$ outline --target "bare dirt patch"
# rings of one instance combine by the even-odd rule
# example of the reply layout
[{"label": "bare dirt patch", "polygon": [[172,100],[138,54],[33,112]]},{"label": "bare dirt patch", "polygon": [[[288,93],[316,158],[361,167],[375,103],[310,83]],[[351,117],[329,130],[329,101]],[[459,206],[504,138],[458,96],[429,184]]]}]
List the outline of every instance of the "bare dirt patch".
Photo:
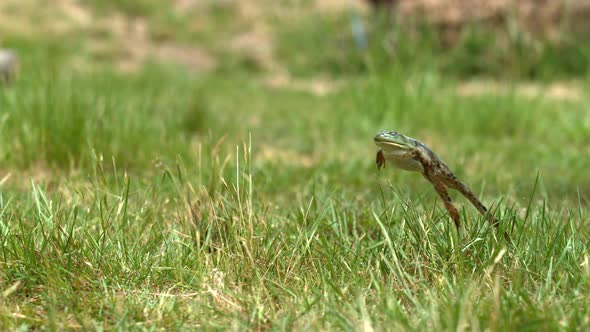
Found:
[{"label": "bare dirt patch", "polygon": [[310,93],[319,97],[328,95],[338,90],[340,85],[337,81],[327,78],[319,76],[311,79],[300,79],[291,77],[287,72],[275,72],[265,80],[265,84],[269,87],[277,89],[285,89]]},{"label": "bare dirt patch", "polygon": [[457,94],[461,96],[497,95],[505,95],[514,93],[520,96],[531,98],[539,97],[543,97],[561,100],[574,101],[582,100],[583,94],[579,83],[573,82],[554,82],[549,84],[529,83],[519,83],[512,85],[500,82],[483,81],[467,81],[460,83],[457,87]]},{"label": "bare dirt patch", "polygon": [[266,162],[273,162],[281,164],[286,164],[305,167],[307,168],[311,167],[315,165],[319,162],[318,156],[311,155],[307,154],[303,154],[295,151],[283,148],[279,148],[275,146],[266,145],[262,146],[257,158],[258,160]]},{"label": "bare dirt patch", "polygon": [[[217,62],[204,48],[173,42],[162,43],[153,41],[150,37],[148,20],[144,18],[132,18],[119,14],[98,17],[94,12],[81,1],[69,0],[57,0],[49,2],[40,8],[37,0],[2,0],[0,4],[0,30],[6,35],[15,35],[48,39],[67,38],[68,35],[81,35],[85,36],[91,56],[110,60],[117,68],[125,70],[134,70],[140,68],[142,64],[149,60],[182,65],[194,72],[206,72],[215,68]],[[72,54],[72,65],[80,67],[88,65],[88,59],[82,59],[83,55]],[[203,1],[193,0],[178,1],[179,6],[192,6]]]},{"label": "bare dirt patch", "polygon": [[100,52],[110,48],[115,54],[115,65],[125,71],[132,71],[137,69],[148,60],[182,65],[194,72],[205,72],[215,69],[216,61],[208,52],[201,48],[173,42],[154,42],[149,35],[149,22],[143,18],[136,18],[132,19],[120,14],[115,14],[100,20],[96,25],[101,29],[106,30],[111,37],[107,40],[92,40],[90,48],[95,52]]},{"label": "bare dirt patch", "polygon": [[175,9],[180,11],[187,10],[191,10],[200,8],[204,5],[204,1],[202,0],[174,0],[174,5]]},{"label": "bare dirt patch", "polygon": [[236,54],[245,59],[255,64],[258,68],[266,70],[274,70],[278,65],[273,56],[274,45],[271,33],[266,24],[256,24],[252,29],[236,36],[229,42],[229,49]]},{"label": "bare dirt patch", "polygon": [[40,185],[44,191],[59,193],[66,202],[71,202],[76,194],[74,190],[67,185],[72,179],[81,183],[88,180],[80,174],[80,171],[74,170],[66,172],[58,169],[54,169],[48,166],[41,164],[36,164],[24,169],[0,169],[0,193],[4,190],[9,190],[26,191],[31,189],[35,186]]},{"label": "bare dirt patch", "polygon": [[2,0],[0,3],[0,31],[2,31],[2,35],[15,35],[29,37],[37,36],[41,35],[46,36],[50,36],[67,32],[71,25],[67,17],[61,9],[57,6],[50,4],[46,6],[40,7],[38,1],[32,0]]},{"label": "bare dirt patch", "polygon": [[552,38],[557,38],[561,35],[560,31],[564,28],[564,24],[575,31],[588,31],[590,27],[590,1],[586,0],[559,1],[541,0],[491,0],[487,1],[475,0],[397,0],[398,5],[394,14],[401,20],[408,21],[408,18],[431,23],[437,26],[444,35],[454,38],[458,37],[458,33],[453,33],[474,22],[503,27],[507,24],[518,27],[523,32],[539,34]]},{"label": "bare dirt patch", "polygon": [[313,5],[319,10],[325,12],[340,12],[349,10],[353,9],[358,11],[365,12],[369,9],[368,5],[368,1],[356,0],[351,1],[349,0],[345,1],[341,0],[316,0]]},{"label": "bare dirt patch", "polygon": [[154,49],[156,58],[162,61],[171,61],[183,65],[188,68],[197,71],[208,71],[213,70],[216,65],[216,61],[207,52],[200,48],[185,45],[181,45],[174,43],[163,43],[154,46]]},{"label": "bare dirt patch", "polygon": [[54,1],[64,14],[73,22],[79,25],[84,26],[89,26],[92,22],[93,18],[91,13],[88,8],[84,7],[78,2],[71,0],[58,0]]},{"label": "bare dirt patch", "polygon": [[198,47],[169,42],[155,42],[150,39],[147,20],[140,18],[131,19],[122,15],[113,15],[103,19],[97,24],[99,28],[107,31],[110,36],[107,40],[92,40],[90,44],[91,51],[96,54],[113,52],[109,55],[114,57],[114,63],[120,69],[126,71],[133,71],[138,69],[148,60],[182,65],[194,72],[206,72],[215,68],[217,62],[205,50]]}]

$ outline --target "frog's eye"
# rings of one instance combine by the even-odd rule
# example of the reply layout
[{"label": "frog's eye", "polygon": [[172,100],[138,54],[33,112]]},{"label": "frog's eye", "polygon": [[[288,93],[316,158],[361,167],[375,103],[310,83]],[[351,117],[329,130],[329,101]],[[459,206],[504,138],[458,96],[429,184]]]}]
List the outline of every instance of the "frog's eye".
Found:
[{"label": "frog's eye", "polygon": [[398,133],[396,131],[392,131],[388,133],[392,136],[396,136]]}]

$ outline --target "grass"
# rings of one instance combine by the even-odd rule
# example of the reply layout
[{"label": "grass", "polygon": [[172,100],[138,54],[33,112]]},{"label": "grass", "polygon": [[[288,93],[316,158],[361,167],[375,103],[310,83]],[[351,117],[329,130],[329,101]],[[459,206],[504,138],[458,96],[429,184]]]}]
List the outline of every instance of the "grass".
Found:
[{"label": "grass", "polygon": [[156,67],[129,78],[112,71],[101,72],[100,76],[89,80],[83,75],[53,71],[33,73],[20,79],[15,86],[6,92],[0,102],[3,112],[1,135],[6,142],[0,152],[4,159],[15,165],[27,167],[36,163],[63,168],[76,167],[84,162],[88,168],[93,149],[112,157],[127,167],[143,165],[157,156],[152,152],[158,149],[165,148],[177,151],[169,155],[173,160],[181,150],[179,146],[187,143],[186,137],[205,128],[206,106],[200,96],[199,87],[192,82],[188,76],[175,69],[167,69]]},{"label": "grass", "polygon": [[[149,63],[136,73],[121,73],[100,63],[83,71],[71,69],[66,51],[22,42],[27,51],[17,84],[0,92],[0,328],[5,329],[93,329],[147,330],[160,329],[387,330],[581,330],[590,328],[588,200],[588,162],[589,99],[585,95],[573,100],[556,99],[544,94],[532,97],[519,94],[516,82],[511,93],[466,96],[458,92],[462,82],[425,56],[420,65],[385,64],[382,53],[344,57],[337,52],[295,57],[293,39],[298,31],[278,23],[278,54],[293,54],[282,61],[302,83],[275,87],[268,84],[266,73],[236,66],[196,76],[170,65]],[[502,227],[511,231],[513,245],[507,244],[465,200],[455,194],[464,225],[459,235],[434,191],[419,175],[389,169],[376,171],[372,136],[381,129],[396,129],[429,144],[502,220]],[[308,87],[319,72],[333,85],[327,94],[318,94]],[[325,31],[336,31],[341,18],[324,19]],[[322,36],[313,37],[314,46],[328,48]],[[299,37],[306,44],[309,26],[303,24]]]}]

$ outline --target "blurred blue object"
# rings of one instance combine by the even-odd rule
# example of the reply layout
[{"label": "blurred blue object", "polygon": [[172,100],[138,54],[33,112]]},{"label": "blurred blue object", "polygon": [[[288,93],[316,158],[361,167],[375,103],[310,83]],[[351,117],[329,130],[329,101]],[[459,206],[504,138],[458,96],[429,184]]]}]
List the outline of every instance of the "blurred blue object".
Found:
[{"label": "blurred blue object", "polygon": [[355,45],[358,50],[363,51],[367,48],[367,37],[363,22],[360,16],[357,11],[353,8],[351,8],[351,28]]}]

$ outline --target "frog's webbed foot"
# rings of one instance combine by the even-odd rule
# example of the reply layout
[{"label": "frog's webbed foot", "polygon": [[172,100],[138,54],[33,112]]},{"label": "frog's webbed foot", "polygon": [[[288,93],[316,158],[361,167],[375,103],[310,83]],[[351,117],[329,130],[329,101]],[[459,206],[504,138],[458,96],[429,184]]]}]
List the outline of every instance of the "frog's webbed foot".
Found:
[{"label": "frog's webbed foot", "polygon": [[385,158],[382,150],[379,150],[376,155],[376,162],[378,169],[385,167],[386,160]]}]

